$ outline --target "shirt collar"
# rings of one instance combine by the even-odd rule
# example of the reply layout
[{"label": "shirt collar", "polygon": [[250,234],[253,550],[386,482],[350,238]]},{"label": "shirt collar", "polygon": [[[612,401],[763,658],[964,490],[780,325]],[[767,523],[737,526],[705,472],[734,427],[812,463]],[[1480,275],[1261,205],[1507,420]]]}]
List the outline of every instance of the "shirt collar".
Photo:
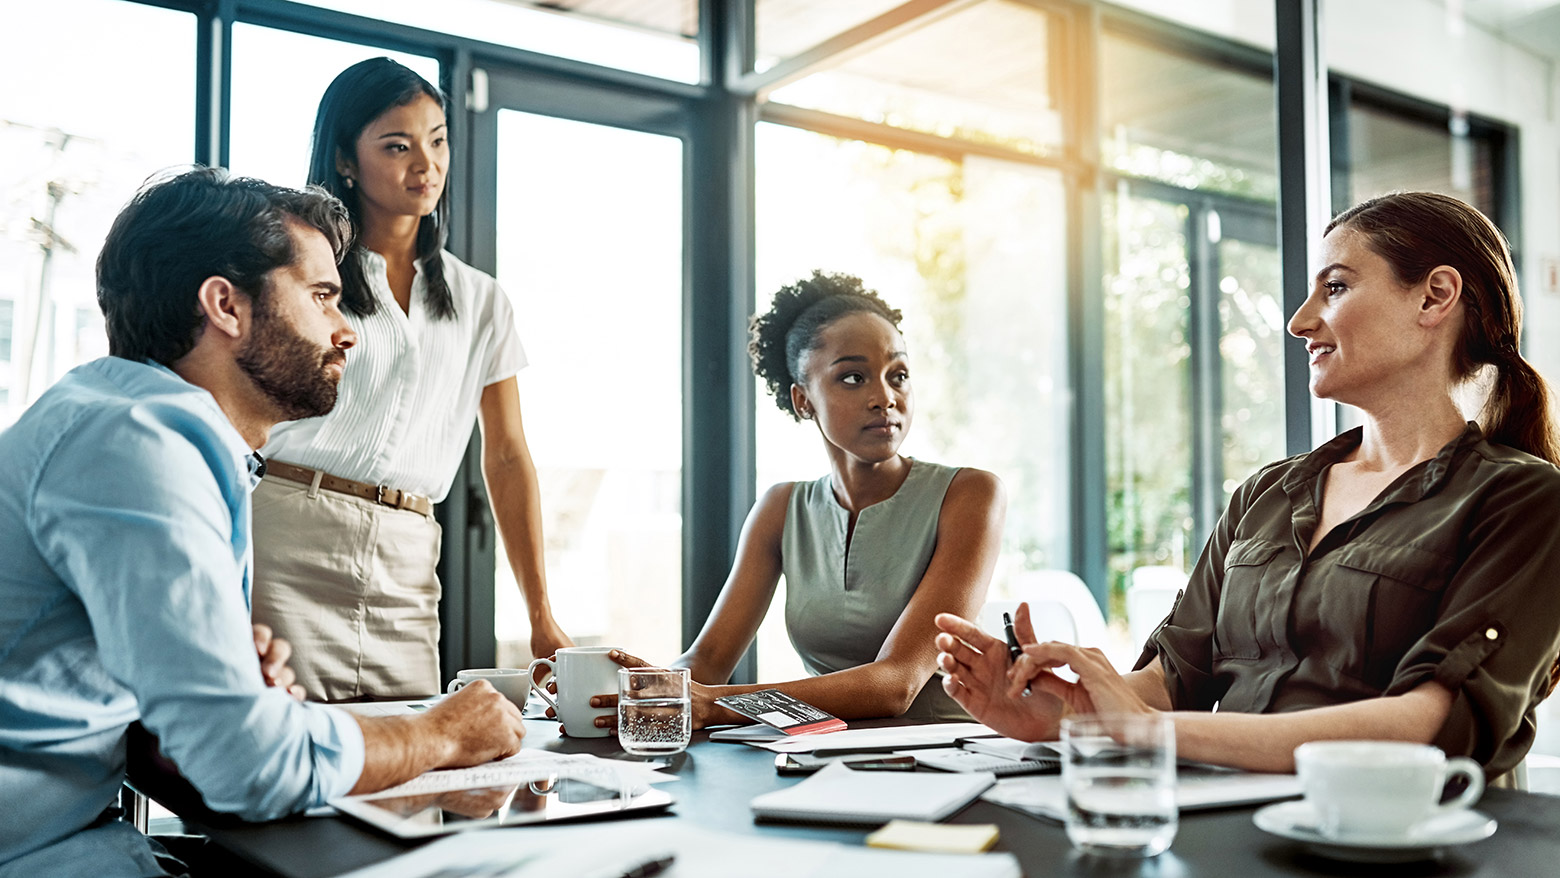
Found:
[{"label": "shirt collar", "polygon": [[256,470],[256,459],[260,460],[259,473],[264,474],[263,460],[255,449],[251,448],[207,389],[188,381],[167,366],[151,359],[146,359],[141,363],[161,373],[163,377],[179,383],[190,393],[198,397],[207,408],[214,426],[232,455],[236,467],[248,473],[253,483],[258,484],[259,477],[254,474]]},{"label": "shirt collar", "polygon": [[[1433,491],[1445,480],[1457,459],[1468,448],[1482,441],[1484,437],[1481,429],[1476,422],[1469,421],[1460,435],[1442,447],[1433,458],[1415,466],[1420,470],[1416,477],[1404,481],[1389,494],[1379,498],[1382,502],[1417,501]],[[1360,445],[1364,428],[1356,427],[1333,438],[1306,455],[1284,480],[1284,490],[1302,489],[1304,485],[1313,483],[1327,467],[1340,461]]]}]

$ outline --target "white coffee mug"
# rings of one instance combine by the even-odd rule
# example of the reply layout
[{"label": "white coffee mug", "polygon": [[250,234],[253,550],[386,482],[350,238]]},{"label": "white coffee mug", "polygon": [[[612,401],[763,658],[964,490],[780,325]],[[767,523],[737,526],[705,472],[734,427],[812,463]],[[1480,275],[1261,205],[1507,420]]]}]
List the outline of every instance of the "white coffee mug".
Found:
[{"label": "white coffee mug", "polygon": [[[549,676],[531,685],[556,713],[562,724],[565,734],[576,737],[604,737],[610,735],[610,729],[596,727],[594,720],[598,717],[615,715],[616,707],[592,708],[589,703],[592,696],[616,694],[618,686],[617,670],[621,667],[607,656],[616,647],[604,646],[566,647],[558,650],[554,660],[539,658],[532,662],[525,675],[527,680],[533,680],[535,669],[545,665],[550,671]],[[549,677],[556,683],[556,699],[546,691],[545,685]]]},{"label": "white coffee mug", "polygon": [[[1448,759],[1438,747],[1404,742],[1380,741],[1317,741],[1300,745],[1295,751],[1296,766],[1306,798],[1316,812],[1319,832],[1331,838],[1389,839],[1406,837],[1416,826],[1436,815],[1471,807],[1481,796],[1485,786],[1482,766],[1465,756]],[[1448,782],[1458,776],[1466,778],[1468,788],[1444,805],[1439,803]]]},{"label": "white coffee mug", "polygon": [[529,677],[523,670],[512,668],[461,669],[447,687],[447,693],[453,694],[465,686],[480,679],[486,680],[497,690],[519,708],[523,710],[529,693]]}]

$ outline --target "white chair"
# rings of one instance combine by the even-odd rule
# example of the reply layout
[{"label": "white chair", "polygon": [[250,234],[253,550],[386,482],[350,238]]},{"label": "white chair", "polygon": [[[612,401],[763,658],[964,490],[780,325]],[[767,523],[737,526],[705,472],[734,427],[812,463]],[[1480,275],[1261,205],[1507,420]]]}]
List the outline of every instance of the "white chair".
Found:
[{"label": "white chair", "polygon": [[[1021,571],[1010,579],[1007,590],[1013,599],[989,602],[981,617],[980,627],[1002,637],[1001,612],[1015,613],[1019,602],[1029,603],[1031,621],[1038,641],[1058,641],[1084,646],[1110,649],[1106,624],[1099,605],[1083,581],[1070,571],[1048,569]],[[1070,670],[1062,669],[1058,674],[1069,681],[1077,679]]]},{"label": "white chair", "polygon": [[1170,613],[1178,593],[1187,585],[1189,576],[1177,567],[1165,566],[1143,566],[1131,570],[1126,596],[1126,605],[1129,636],[1134,647],[1140,649],[1159,624]]},{"label": "white chair", "polygon": [[[1070,608],[1058,601],[1042,600],[1030,602],[1031,617],[1037,641],[1059,641],[1078,644],[1078,634]],[[995,600],[986,602],[975,621],[982,630],[999,639],[1005,639],[1004,614],[1016,614],[1020,600]]]},{"label": "white chair", "polygon": [[[1066,570],[1047,569],[1019,571],[1010,580],[1009,592],[1016,600],[1030,603],[1031,616],[1039,640],[1059,640],[1084,646],[1103,647],[1107,642],[1107,631],[1104,616],[1093,594],[1076,574]],[[1057,631],[1059,636],[1048,636],[1042,631]],[[1061,636],[1070,628],[1072,636]]]}]

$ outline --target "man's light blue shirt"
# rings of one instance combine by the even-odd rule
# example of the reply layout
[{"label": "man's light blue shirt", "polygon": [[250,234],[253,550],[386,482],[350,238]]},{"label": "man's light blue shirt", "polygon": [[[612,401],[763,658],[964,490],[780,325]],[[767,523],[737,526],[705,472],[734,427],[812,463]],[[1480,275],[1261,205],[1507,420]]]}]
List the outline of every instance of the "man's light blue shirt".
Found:
[{"label": "man's light blue shirt", "polygon": [[113,824],[82,832],[115,800],[124,776],[126,727],[137,719],[160,738],[161,748],[213,809],[264,820],[307,808],[351,790],[365,760],[361,730],[348,713],[300,702],[263,683],[252,639],[249,606],[251,450],[209,393],[162,366],[108,357],[72,370],[0,436],[0,812],[0,873],[66,874],[77,856],[90,857],[92,875],[149,874],[150,849],[144,837]]}]

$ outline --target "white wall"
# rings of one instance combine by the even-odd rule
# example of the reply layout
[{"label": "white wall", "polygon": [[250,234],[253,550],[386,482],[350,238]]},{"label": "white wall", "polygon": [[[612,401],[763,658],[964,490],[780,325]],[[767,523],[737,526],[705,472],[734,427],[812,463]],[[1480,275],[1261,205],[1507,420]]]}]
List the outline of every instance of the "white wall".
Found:
[{"label": "white wall", "polygon": [[1560,63],[1525,50],[1474,23],[1449,21],[1443,4],[1429,0],[1346,0],[1327,4],[1324,16],[1328,64],[1339,72],[1452,107],[1459,107],[1518,127],[1520,134],[1520,194],[1522,209],[1520,281],[1526,307],[1524,353],[1554,385],[1560,381],[1560,288],[1551,288],[1550,268],[1560,275]]},{"label": "white wall", "polygon": [[[1560,45],[1552,57],[1543,57],[1516,45],[1474,22],[1449,20],[1444,2],[1431,0],[1331,0],[1323,8],[1324,48],[1330,68],[1346,75],[1516,126],[1520,132],[1522,225],[1519,243],[1520,281],[1526,307],[1524,354],[1560,390],[1560,219],[1560,60]],[[1273,4],[1262,0],[1115,0],[1115,4],[1269,50],[1275,45]]]}]

